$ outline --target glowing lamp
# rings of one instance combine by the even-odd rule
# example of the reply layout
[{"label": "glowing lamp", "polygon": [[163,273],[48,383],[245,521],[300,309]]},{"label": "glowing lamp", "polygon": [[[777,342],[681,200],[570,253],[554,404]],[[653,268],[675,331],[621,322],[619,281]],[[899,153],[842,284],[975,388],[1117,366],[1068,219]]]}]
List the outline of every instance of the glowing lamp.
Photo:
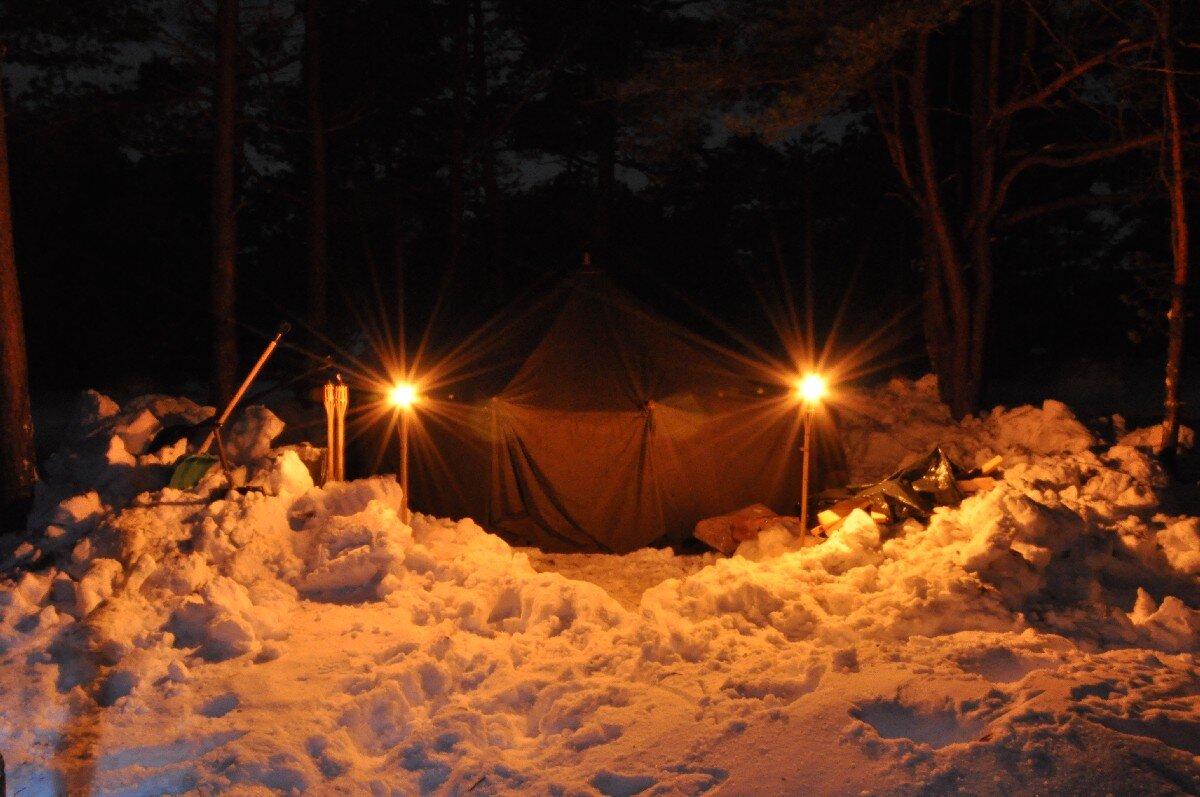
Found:
[{"label": "glowing lamp", "polygon": [[410,411],[420,398],[417,388],[413,383],[401,382],[394,385],[388,392],[387,397],[390,404],[400,411],[398,428],[400,444],[400,479],[402,488],[401,507],[401,520],[406,523],[410,521],[409,502],[409,480],[408,467],[409,431]]},{"label": "glowing lamp", "polygon": [[393,406],[403,409],[409,408],[418,401],[418,392],[414,385],[407,383],[398,383],[388,392],[388,399]]},{"label": "glowing lamp", "polygon": [[800,513],[801,533],[801,548],[806,544],[808,525],[810,460],[813,446],[813,424],[817,406],[827,393],[826,381],[818,374],[810,373],[795,382],[795,394],[802,404],[803,438],[802,478]]},{"label": "glowing lamp", "polygon": [[795,385],[796,393],[800,400],[808,404],[817,404],[827,393],[827,386],[825,380],[815,373],[811,373],[796,381]]}]

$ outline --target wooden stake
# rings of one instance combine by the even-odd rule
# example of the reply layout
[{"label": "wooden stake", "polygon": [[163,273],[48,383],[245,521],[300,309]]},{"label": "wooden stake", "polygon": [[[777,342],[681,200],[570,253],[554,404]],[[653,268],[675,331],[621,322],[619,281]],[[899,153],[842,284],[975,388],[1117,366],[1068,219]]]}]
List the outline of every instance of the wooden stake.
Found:
[{"label": "wooden stake", "polygon": [[998,468],[1003,463],[1003,457],[1000,455],[996,455],[979,468],[979,471],[982,476],[987,476]]},{"label": "wooden stake", "polygon": [[330,381],[324,385],[323,399],[327,422],[327,441],[326,454],[323,472],[323,483],[329,483],[336,480],[336,465],[335,458],[336,442],[334,398],[335,384]]},{"label": "wooden stake", "polygon": [[349,401],[348,386],[341,382],[339,375],[334,391],[335,433],[335,480],[340,481],[345,481],[345,422]]}]

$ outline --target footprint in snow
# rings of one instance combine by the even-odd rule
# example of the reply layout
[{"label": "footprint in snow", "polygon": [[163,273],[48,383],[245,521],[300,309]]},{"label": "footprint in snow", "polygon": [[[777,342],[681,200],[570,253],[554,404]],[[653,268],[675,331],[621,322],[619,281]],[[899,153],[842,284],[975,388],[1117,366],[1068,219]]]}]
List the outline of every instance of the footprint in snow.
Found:
[{"label": "footprint in snow", "polygon": [[101,684],[96,696],[97,702],[101,707],[111,707],[120,699],[130,694],[137,685],[137,678],[133,673],[126,670],[115,670],[109,673]]},{"label": "footprint in snow", "polygon": [[696,795],[705,793],[716,787],[728,779],[728,771],[720,768],[710,767],[694,767],[684,764],[668,768],[677,776],[668,783],[673,790],[683,794]]},{"label": "footprint in snow", "polygon": [[863,705],[851,711],[851,715],[871,726],[880,737],[887,739],[906,739],[938,749],[953,744],[976,740],[982,728],[982,723],[962,717],[949,710],[916,708],[896,701],[880,701]]},{"label": "footprint in snow", "polygon": [[992,648],[982,652],[967,654],[956,658],[957,665],[966,672],[975,673],[993,683],[1011,683],[1021,680],[1029,673],[1047,665],[1042,662],[1019,656],[1005,648]]},{"label": "footprint in snow", "polygon": [[631,797],[649,789],[657,783],[657,779],[643,775],[622,775],[606,771],[602,771],[592,778],[591,785],[606,797]]},{"label": "footprint in snow", "polygon": [[215,697],[202,706],[198,712],[203,716],[211,718],[219,718],[224,716],[234,709],[237,708],[240,702],[236,694],[230,692]]}]

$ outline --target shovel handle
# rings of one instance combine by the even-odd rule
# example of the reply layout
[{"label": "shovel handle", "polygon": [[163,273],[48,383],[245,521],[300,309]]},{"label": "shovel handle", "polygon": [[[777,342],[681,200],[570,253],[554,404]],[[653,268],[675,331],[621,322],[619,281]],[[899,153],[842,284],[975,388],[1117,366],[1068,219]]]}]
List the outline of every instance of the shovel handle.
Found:
[{"label": "shovel handle", "polygon": [[290,329],[290,324],[285,322],[280,325],[275,336],[269,343],[233,397],[220,415],[213,429],[207,436],[198,450],[198,453],[206,453],[211,445],[218,430],[222,427],[229,417],[279,343],[281,339]]}]

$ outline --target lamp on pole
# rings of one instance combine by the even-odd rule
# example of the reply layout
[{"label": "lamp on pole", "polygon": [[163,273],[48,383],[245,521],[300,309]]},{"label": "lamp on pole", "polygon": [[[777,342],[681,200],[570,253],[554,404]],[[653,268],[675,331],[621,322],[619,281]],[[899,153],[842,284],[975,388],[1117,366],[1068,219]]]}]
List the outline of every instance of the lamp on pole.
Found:
[{"label": "lamp on pole", "polygon": [[800,517],[801,529],[801,547],[805,546],[808,527],[808,502],[813,423],[817,407],[828,391],[825,380],[818,374],[810,373],[795,382],[795,396],[800,403],[803,421],[802,478],[802,487]]},{"label": "lamp on pole", "polygon": [[414,384],[406,382],[401,382],[393,386],[389,392],[388,398],[393,407],[399,412],[400,466],[400,476],[402,491],[401,520],[405,523],[410,522],[409,499],[408,451],[409,421],[414,405],[419,401],[419,392]]}]

